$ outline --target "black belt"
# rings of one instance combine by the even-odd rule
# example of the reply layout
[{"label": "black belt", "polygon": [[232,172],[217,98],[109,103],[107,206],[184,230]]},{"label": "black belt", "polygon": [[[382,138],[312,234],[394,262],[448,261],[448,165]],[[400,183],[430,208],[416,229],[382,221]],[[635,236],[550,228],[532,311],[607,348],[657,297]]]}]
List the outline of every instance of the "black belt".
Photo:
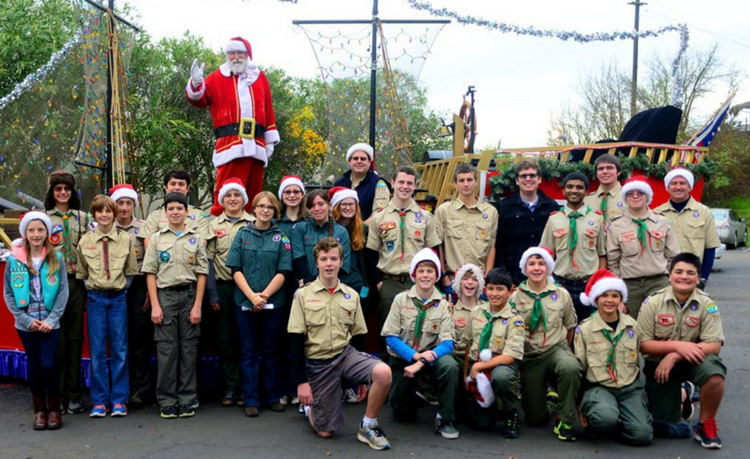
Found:
[{"label": "black belt", "polygon": [[173,286],[165,287],[165,290],[180,291],[185,291],[190,289],[190,288],[195,286],[195,284],[193,283],[190,283],[186,284],[182,284]]},{"label": "black belt", "polygon": [[553,275],[554,279],[559,283],[563,284],[564,283],[572,286],[581,287],[585,287],[588,281],[588,277],[587,279],[578,280],[568,279],[557,275]]},{"label": "black belt", "polygon": [[[228,136],[234,136],[240,134],[240,123],[235,123],[222,126],[213,130],[217,139]],[[266,129],[265,127],[254,122],[254,119],[253,122],[245,122],[243,125],[244,131],[242,134],[247,137],[253,136],[255,137],[264,136]],[[253,130],[253,125],[254,127],[254,133]]]},{"label": "black belt", "polygon": [[385,274],[385,272],[383,276],[385,280],[386,279],[395,280],[401,283],[405,283],[412,280],[408,274],[402,275],[397,275]]}]

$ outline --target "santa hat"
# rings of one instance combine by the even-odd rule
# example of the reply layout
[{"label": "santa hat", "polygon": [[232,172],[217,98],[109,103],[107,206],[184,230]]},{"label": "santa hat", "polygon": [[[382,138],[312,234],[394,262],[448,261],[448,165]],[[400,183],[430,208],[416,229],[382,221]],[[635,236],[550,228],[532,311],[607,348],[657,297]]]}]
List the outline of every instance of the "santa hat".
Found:
[{"label": "santa hat", "polygon": [[305,188],[303,183],[300,177],[293,175],[289,175],[282,177],[278,191],[278,195],[279,199],[282,199],[282,194],[286,187],[293,185],[299,186],[303,194],[305,194]]},{"label": "santa hat", "polygon": [[234,51],[246,52],[250,60],[254,59],[253,58],[252,53],[252,49],[248,40],[238,36],[231,38],[229,42],[224,46],[224,52],[227,53]]},{"label": "santa hat", "polygon": [[540,256],[544,261],[547,266],[548,278],[553,280],[552,275],[555,268],[555,264],[552,251],[545,247],[532,247],[523,252],[519,265],[519,267],[524,275],[528,277],[526,270],[526,265],[530,256]]},{"label": "santa hat", "polygon": [[454,278],[452,282],[453,290],[460,296],[461,281],[467,273],[471,273],[476,278],[478,285],[477,294],[481,294],[482,291],[485,284],[483,270],[478,266],[471,263],[466,263],[458,268],[454,274]]},{"label": "santa hat", "polygon": [[373,156],[374,152],[373,148],[367,143],[358,143],[351,146],[348,150],[346,154],[346,161],[348,162],[353,154],[358,151],[362,151],[366,153],[371,161],[373,160]]},{"label": "santa hat", "polygon": [[589,279],[585,288],[585,291],[580,294],[580,299],[582,304],[588,306],[596,305],[597,298],[607,292],[613,290],[621,293],[623,303],[627,301],[628,295],[627,288],[623,280],[617,277],[612,273],[606,269],[599,269]]},{"label": "santa hat", "polygon": [[[495,394],[492,389],[490,379],[488,375],[489,371],[483,371],[478,374],[475,382],[470,376],[467,376],[468,388],[469,392],[472,396],[482,408],[488,408],[495,402]],[[492,358],[492,352],[488,349],[483,349],[480,354],[480,361],[486,362]]]},{"label": "santa hat", "polygon": [[675,168],[665,175],[664,182],[665,188],[668,188],[670,183],[673,179],[677,177],[681,177],[685,179],[692,190],[695,181],[693,173],[687,169],[683,168]]},{"label": "santa hat", "polygon": [[230,178],[225,180],[219,191],[218,202],[221,203],[223,199],[228,192],[232,190],[238,191],[241,195],[243,199],[243,206],[249,203],[248,196],[246,190],[241,181],[237,178]]},{"label": "santa hat", "polygon": [[441,266],[439,258],[436,252],[429,248],[424,248],[415,255],[411,261],[410,266],[410,276],[412,281],[416,282],[415,276],[417,267],[419,263],[427,261],[427,262],[431,262],[435,265],[437,273],[437,279],[441,278]]},{"label": "santa hat", "polygon": [[22,216],[21,221],[19,225],[19,230],[22,239],[25,238],[26,229],[31,222],[37,220],[41,221],[45,226],[47,230],[48,236],[51,234],[51,230],[52,224],[51,220],[47,214],[42,212],[36,211],[30,211]]},{"label": "santa hat", "polygon": [[624,201],[628,192],[635,190],[645,193],[648,199],[647,203],[650,204],[653,198],[653,191],[643,175],[637,175],[639,176],[634,176],[625,181],[622,187],[621,192],[621,196]]},{"label": "santa hat", "polygon": [[128,198],[133,200],[136,208],[139,204],[138,194],[132,185],[128,184],[121,184],[110,188],[110,195],[113,201],[117,202],[120,199],[124,198]]},{"label": "santa hat", "polygon": [[359,198],[357,192],[348,188],[341,186],[331,188],[328,192],[328,195],[331,202],[331,208],[335,207],[338,203],[345,199],[353,198],[359,204]]}]

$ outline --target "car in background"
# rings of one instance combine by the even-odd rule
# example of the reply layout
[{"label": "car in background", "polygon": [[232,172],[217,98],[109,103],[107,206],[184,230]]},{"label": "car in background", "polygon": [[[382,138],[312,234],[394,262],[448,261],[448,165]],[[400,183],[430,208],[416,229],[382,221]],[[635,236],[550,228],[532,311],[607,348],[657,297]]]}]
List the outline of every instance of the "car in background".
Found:
[{"label": "car in background", "polygon": [[745,218],[740,218],[733,210],[724,208],[713,208],[712,212],[719,235],[720,241],[726,244],[730,248],[735,248],[741,245],[747,245],[748,235],[747,227]]}]

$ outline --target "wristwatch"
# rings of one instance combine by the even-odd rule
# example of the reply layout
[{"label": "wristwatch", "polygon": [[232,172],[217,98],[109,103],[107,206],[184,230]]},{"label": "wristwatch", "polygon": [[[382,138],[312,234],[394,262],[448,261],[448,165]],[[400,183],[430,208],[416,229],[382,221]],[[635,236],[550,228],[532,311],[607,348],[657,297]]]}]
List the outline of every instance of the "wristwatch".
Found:
[{"label": "wristwatch", "polygon": [[422,364],[428,365],[429,363],[426,359],[422,357],[422,358],[419,359],[419,362],[424,363]]}]

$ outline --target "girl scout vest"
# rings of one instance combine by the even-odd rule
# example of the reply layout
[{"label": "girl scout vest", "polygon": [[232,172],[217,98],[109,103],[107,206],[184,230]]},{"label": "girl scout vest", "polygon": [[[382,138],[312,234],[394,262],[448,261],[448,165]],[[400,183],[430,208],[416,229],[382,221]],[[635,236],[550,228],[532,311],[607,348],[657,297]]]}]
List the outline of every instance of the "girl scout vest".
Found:
[{"label": "girl scout vest", "polygon": [[[24,309],[28,307],[30,299],[30,277],[27,266],[19,261],[13,256],[9,257],[10,265],[11,286],[19,309]],[[50,273],[48,263],[44,260],[40,272],[40,280],[42,284],[43,301],[47,311],[51,311],[53,307],[59,288],[60,282],[57,272]],[[60,252],[56,254],[58,262],[62,263]]]}]

